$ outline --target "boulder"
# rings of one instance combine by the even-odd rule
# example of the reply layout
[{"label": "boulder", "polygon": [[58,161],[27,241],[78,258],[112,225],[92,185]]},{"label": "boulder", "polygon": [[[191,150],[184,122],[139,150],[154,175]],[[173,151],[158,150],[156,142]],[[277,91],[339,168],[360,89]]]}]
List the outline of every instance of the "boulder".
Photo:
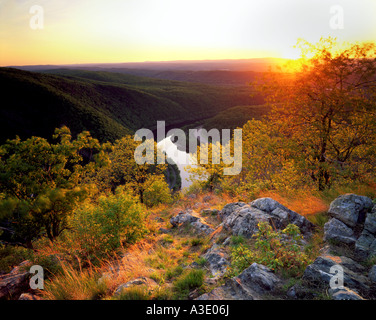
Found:
[{"label": "boulder", "polygon": [[158,285],[153,279],[145,277],[139,277],[118,286],[115,291],[114,293],[115,297],[116,295],[120,295],[123,290],[137,286],[145,286],[149,291],[153,291]]},{"label": "boulder", "polygon": [[243,285],[247,287],[251,288],[259,294],[262,295],[273,292],[277,285],[281,280],[276,276],[272,270],[265,266],[257,263],[253,263],[253,264],[242,272],[238,277]]},{"label": "boulder", "polygon": [[356,242],[355,247],[355,253],[358,259],[363,260],[371,256],[376,255],[376,206],[374,206],[371,212],[368,212],[364,223],[364,227],[359,237]]},{"label": "boulder", "polygon": [[312,223],[303,216],[287,208],[278,202],[270,198],[260,198],[250,203],[250,206],[259,209],[269,214],[274,218],[281,223],[281,228],[283,228],[289,224],[294,224],[298,226],[303,234],[312,232],[315,227],[313,223]]},{"label": "boulder", "polygon": [[198,218],[197,213],[191,210],[186,210],[188,211],[183,211],[179,212],[177,216],[171,218],[170,221],[173,227],[179,227],[182,225],[191,225],[197,232],[208,235],[212,233],[215,230],[208,225],[202,222],[203,221],[199,216]]},{"label": "boulder", "polygon": [[249,205],[246,205],[237,209],[232,213],[224,220],[223,225],[224,230],[230,231],[234,235],[240,235],[244,236],[248,238],[252,237],[252,235],[258,231],[258,223],[264,221],[268,222],[271,216],[258,209],[250,207]]},{"label": "boulder", "polygon": [[214,289],[210,292],[200,296],[196,300],[260,300],[266,295],[273,294],[281,281],[270,269],[262,265],[255,263],[253,263],[250,267],[245,270],[238,276],[226,280],[225,284]]},{"label": "boulder", "polygon": [[373,203],[371,199],[367,197],[353,194],[347,194],[337,197],[331,204],[328,213],[333,217],[341,221],[350,227],[354,227],[358,224],[364,222],[366,218],[366,213],[372,209]]},{"label": "boulder", "polygon": [[225,230],[231,231],[233,235],[242,235],[249,238],[256,232],[258,231],[258,223],[263,222],[268,222],[278,229],[284,229],[289,224],[294,224],[299,227],[303,235],[309,236],[315,227],[309,220],[295,212],[288,209],[276,201],[270,198],[261,198],[247,204],[241,202],[229,204],[224,207],[220,214],[224,219],[222,224]]},{"label": "boulder", "polygon": [[364,267],[348,257],[341,256],[336,256],[325,254],[316,258],[314,262],[307,267],[303,275],[303,279],[311,283],[325,288],[329,288],[331,284],[330,283],[333,276],[339,277],[337,269],[331,267],[341,267],[343,271],[343,286],[356,292],[365,295],[369,294],[370,286],[370,281],[364,274],[366,270]]},{"label": "boulder", "polygon": [[232,203],[226,204],[220,212],[219,214],[222,220],[224,220],[231,214],[238,209],[246,205],[246,203],[242,202],[234,202],[236,203]]},{"label": "boulder", "polygon": [[25,291],[29,289],[29,284],[28,282],[30,274],[28,270],[24,269],[30,265],[30,261],[24,261],[19,265],[12,269],[10,273],[4,275],[0,275],[0,299],[16,299]]},{"label": "boulder", "polygon": [[370,198],[353,194],[348,194],[337,197],[330,205],[329,213],[333,218],[328,221],[324,226],[324,240],[336,240],[335,246],[340,246],[343,244],[349,245],[352,250],[353,250],[352,255],[356,260],[364,260],[373,255],[376,255],[376,208]]},{"label": "boulder", "polygon": [[214,244],[203,256],[207,261],[209,270],[214,278],[218,278],[224,275],[227,270],[227,269],[230,264],[228,260],[228,256],[224,249],[220,247],[216,244]]},{"label": "boulder", "polygon": [[368,277],[369,279],[373,285],[376,285],[376,265],[374,265],[370,270],[368,274]]},{"label": "boulder", "polygon": [[374,234],[372,234],[365,229],[364,229],[359,237],[356,241],[355,246],[355,252],[356,258],[360,260],[364,260],[368,258],[368,256],[371,256],[376,255],[376,239]]},{"label": "boulder", "polygon": [[334,218],[330,220],[324,225],[324,241],[333,240],[342,243],[353,245],[355,244],[356,240],[354,233],[354,231],[344,223],[341,221],[335,218]]}]

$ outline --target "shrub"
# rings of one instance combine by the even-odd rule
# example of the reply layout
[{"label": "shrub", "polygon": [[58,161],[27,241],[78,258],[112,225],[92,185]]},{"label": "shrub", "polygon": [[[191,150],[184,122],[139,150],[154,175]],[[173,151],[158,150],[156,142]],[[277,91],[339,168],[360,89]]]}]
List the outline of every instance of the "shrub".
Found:
[{"label": "shrub", "polygon": [[25,260],[30,259],[31,253],[30,255],[30,250],[27,249],[23,247],[19,246],[4,245],[0,243],[0,273],[4,272],[5,273],[9,273],[12,269],[14,267],[19,264]]},{"label": "shrub", "polygon": [[171,280],[173,277],[180,276],[183,272],[183,267],[179,265],[174,268],[169,269],[167,270],[165,275],[167,280]]},{"label": "shrub", "polygon": [[147,230],[145,222],[145,216],[142,207],[139,203],[133,196],[121,189],[118,188],[115,195],[103,196],[99,198],[97,205],[89,204],[78,210],[71,221],[74,239],[80,243],[81,251],[81,255],[90,260],[96,259],[104,256],[125,244],[133,243],[146,234]]},{"label": "shrub", "polygon": [[194,269],[182,274],[174,283],[174,289],[176,296],[176,298],[185,298],[189,293],[189,291],[193,290],[193,289],[201,287],[203,285],[204,275],[204,271],[200,269]]},{"label": "shrub", "polygon": [[245,237],[241,235],[236,235],[238,236],[231,236],[231,244],[235,246],[239,245],[240,244],[244,244],[245,242]]},{"label": "shrub", "polygon": [[255,262],[262,264],[274,270],[279,270],[288,274],[297,276],[302,274],[306,267],[311,261],[310,257],[303,251],[300,245],[301,234],[299,229],[296,225],[290,224],[282,231],[274,231],[269,223],[265,222],[258,223],[259,230],[254,236],[256,239],[254,248],[240,244],[232,249],[231,256],[232,256],[231,275],[238,274]]},{"label": "shrub", "polygon": [[148,207],[152,207],[162,203],[168,204],[172,202],[172,198],[169,187],[167,183],[162,176],[152,176],[146,183],[147,186],[144,192],[143,197],[144,202]]},{"label": "shrub", "polygon": [[190,244],[191,242],[191,246],[201,246],[204,242],[204,240],[200,238],[193,238],[192,240],[191,238]]}]

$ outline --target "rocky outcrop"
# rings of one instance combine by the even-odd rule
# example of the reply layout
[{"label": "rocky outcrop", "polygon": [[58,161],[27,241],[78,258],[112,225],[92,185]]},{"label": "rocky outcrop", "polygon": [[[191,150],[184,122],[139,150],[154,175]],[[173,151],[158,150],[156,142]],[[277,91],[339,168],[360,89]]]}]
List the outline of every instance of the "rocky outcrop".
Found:
[{"label": "rocky outcrop", "polygon": [[[343,256],[336,256],[328,254],[324,254],[315,259],[314,263],[307,267],[303,275],[303,279],[313,284],[325,288],[332,289],[331,294],[338,293],[338,290],[352,291],[359,295],[363,295],[368,296],[370,293],[370,281],[366,274],[366,268],[350,258]],[[343,283],[334,283],[337,278],[343,279]]]},{"label": "rocky outcrop", "polygon": [[306,268],[303,278],[316,283],[320,283],[329,287],[330,281],[335,274],[332,268],[340,267],[343,274],[343,286],[339,288],[330,288],[329,293],[333,299],[341,300],[343,299],[356,300],[360,300],[364,297],[373,299],[376,296],[373,269],[368,270],[363,265],[359,263],[376,254],[376,210],[371,199],[367,197],[353,194],[347,194],[340,196],[331,203],[328,213],[332,217],[324,226],[324,240],[330,244],[331,251],[336,252],[346,252],[346,256],[337,256],[326,254],[319,256],[311,265]]},{"label": "rocky outcrop", "polygon": [[373,206],[373,202],[370,198],[353,194],[346,194],[340,196],[334,200],[331,204],[328,212],[332,217],[337,219],[341,221],[351,228],[355,227],[357,224],[361,224],[365,221],[367,212],[371,210]]},{"label": "rocky outcrop", "polygon": [[344,244],[354,245],[356,241],[356,238],[353,230],[344,223],[341,221],[335,218],[334,218],[327,222],[324,226],[324,241],[329,241],[327,240],[334,241],[340,243],[346,243]]},{"label": "rocky outcrop", "polygon": [[276,228],[279,229],[284,229],[289,224],[294,224],[298,226],[304,236],[309,236],[315,227],[309,220],[295,212],[285,207],[276,201],[270,198],[261,198],[247,204],[240,202],[229,204],[224,207],[220,214],[223,220],[223,228],[226,230],[231,231],[233,235],[242,235],[249,238],[258,231],[258,223],[263,222],[268,222]]},{"label": "rocky outcrop", "polygon": [[226,272],[230,264],[229,262],[229,258],[225,250],[221,247],[216,244],[214,244],[202,257],[207,260],[208,267],[211,273],[212,277],[216,279],[223,276]]},{"label": "rocky outcrop", "polygon": [[376,208],[370,198],[353,194],[347,194],[339,197],[332,202],[328,212],[332,218],[324,225],[324,240],[332,244],[338,245],[347,244],[353,251],[354,258],[358,260],[363,260],[371,256],[376,255]]},{"label": "rocky outcrop", "polygon": [[28,283],[30,272],[25,268],[30,265],[30,261],[24,261],[19,265],[12,269],[10,273],[4,275],[0,275],[0,299],[16,299],[24,292],[29,289],[29,283]]},{"label": "rocky outcrop", "polygon": [[221,286],[214,289],[210,292],[200,296],[196,300],[260,300],[266,295],[273,294],[276,289],[281,282],[281,280],[268,268],[262,265],[255,263],[253,263],[250,267],[246,269],[238,276],[227,280],[224,285]]},{"label": "rocky outcrop", "polygon": [[183,211],[179,212],[177,216],[171,218],[170,221],[173,227],[179,227],[183,225],[187,225],[191,226],[199,233],[209,235],[215,230],[212,228],[207,224],[203,222],[202,218],[199,217],[197,213],[191,210],[186,210],[188,211]]}]

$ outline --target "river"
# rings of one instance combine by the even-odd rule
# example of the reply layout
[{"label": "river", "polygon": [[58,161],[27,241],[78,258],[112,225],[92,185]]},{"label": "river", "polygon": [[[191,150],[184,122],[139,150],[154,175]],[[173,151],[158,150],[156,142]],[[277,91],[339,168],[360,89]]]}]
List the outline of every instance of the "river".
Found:
[{"label": "river", "polygon": [[198,165],[192,163],[192,155],[184,151],[178,149],[177,145],[173,143],[170,135],[157,143],[157,146],[166,153],[166,155],[176,163],[180,171],[181,180],[182,186],[182,190],[189,187],[193,183],[188,179],[190,175],[188,171],[186,170],[186,166],[190,165],[192,167],[197,167]]}]

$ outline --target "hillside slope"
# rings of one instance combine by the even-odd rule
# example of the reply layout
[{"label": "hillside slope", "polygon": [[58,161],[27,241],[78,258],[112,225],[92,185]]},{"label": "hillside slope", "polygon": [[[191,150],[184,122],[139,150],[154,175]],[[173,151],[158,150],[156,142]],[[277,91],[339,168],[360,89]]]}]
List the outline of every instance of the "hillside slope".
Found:
[{"label": "hillside slope", "polygon": [[221,111],[233,106],[241,104],[256,104],[261,98],[251,98],[249,87],[233,87],[224,89],[220,87],[176,81],[160,80],[116,73],[75,70],[49,70],[47,74],[25,71],[9,68],[0,68],[0,83],[2,90],[4,102],[0,110],[0,140],[4,142],[8,138],[13,138],[17,135],[24,138],[34,135],[45,137],[50,137],[55,127],[66,125],[71,128],[73,134],[86,130],[90,131],[92,135],[103,141],[116,139],[140,128],[155,128],[157,120],[165,120],[168,125],[177,125],[211,117]]}]

